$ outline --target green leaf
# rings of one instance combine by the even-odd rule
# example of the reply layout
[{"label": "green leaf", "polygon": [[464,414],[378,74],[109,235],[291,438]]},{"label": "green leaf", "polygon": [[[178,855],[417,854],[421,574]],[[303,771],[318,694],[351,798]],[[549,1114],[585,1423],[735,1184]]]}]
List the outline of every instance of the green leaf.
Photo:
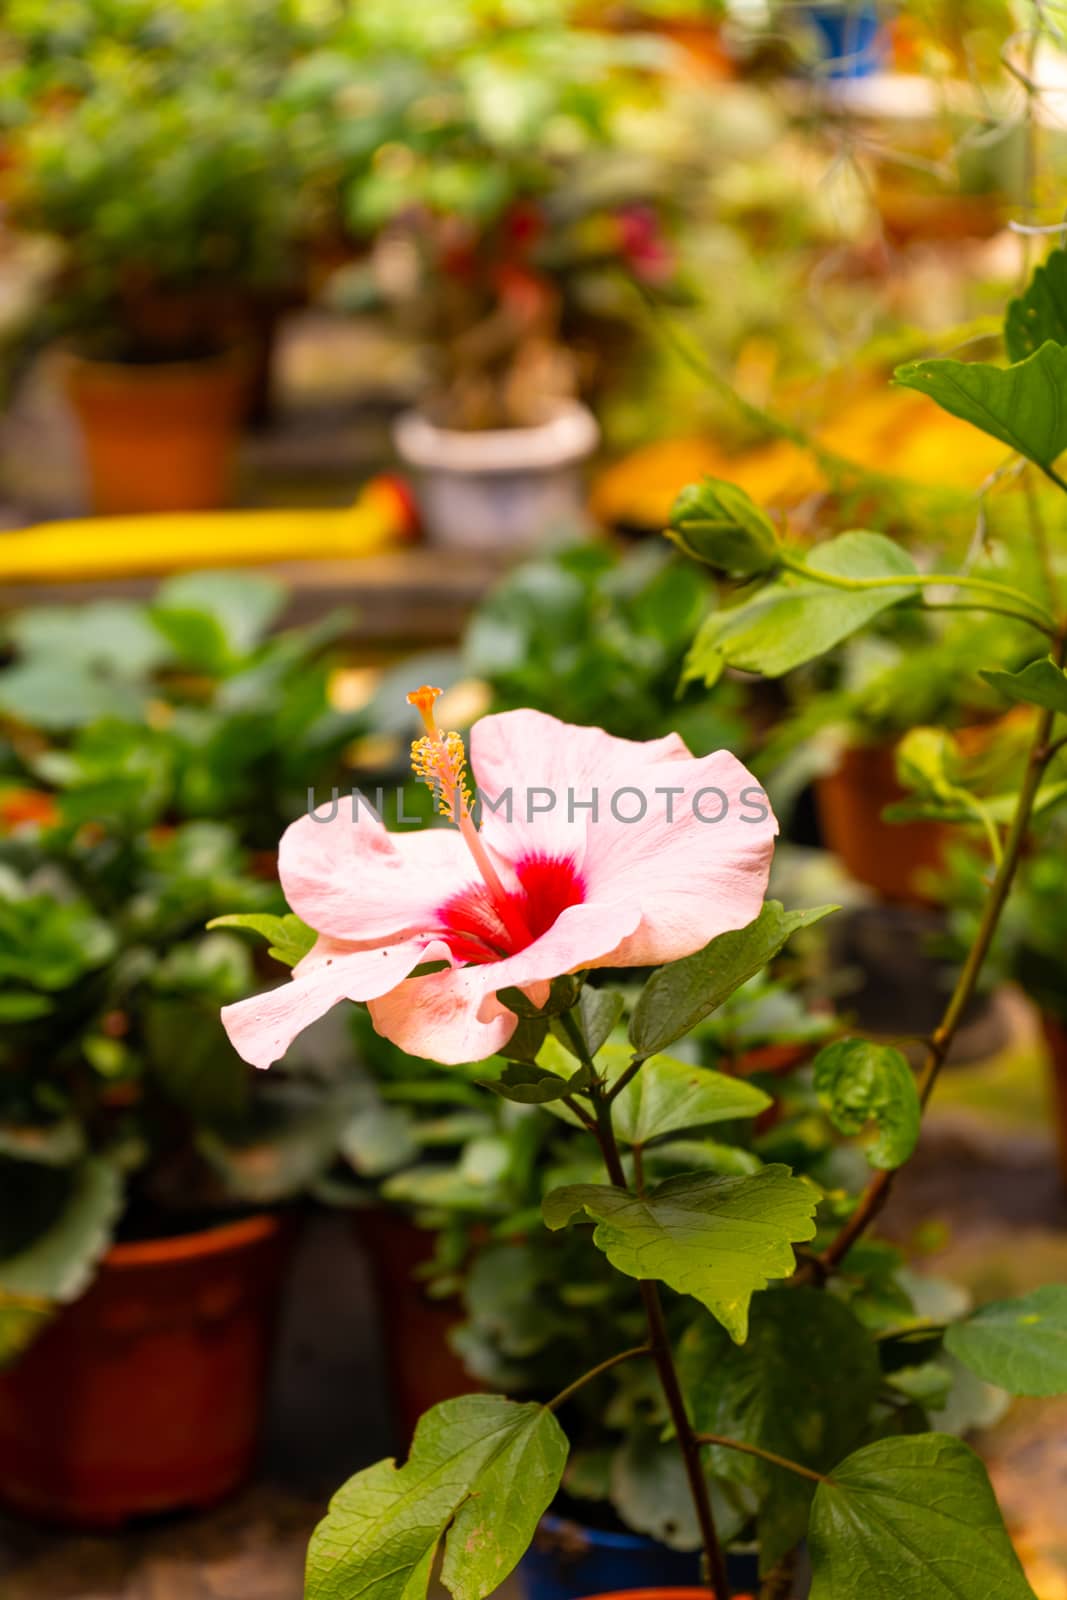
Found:
[{"label": "green leaf", "polygon": [[[673,1549],[692,1551],[700,1549],[700,1533],[683,1459],[675,1438],[663,1439],[661,1427],[636,1418],[630,1421],[622,1444],[611,1454],[608,1493],[611,1503],[627,1529],[643,1533]],[[743,1509],[726,1497],[734,1492],[731,1485],[709,1484],[717,1536],[725,1543],[738,1536],[747,1521]]]},{"label": "green leaf", "polygon": [[1042,467],[1051,467],[1067,445],[1067,349],[1049,340],[1024,360],[1004,369],[985,363],[964,363],[950,359],[922,360],[897,368],[893,381],[928,395],[945,410],[969,422]]},{"label": "green leaf", "polygon": [[519,1404],[495,1395],[470,1395],[440,1403],[420,1418],[407,1462],[401,1467],[386,1459],[356,1474],[337,1493],[312,1538],[308,1554],[306,1600],[424,1600],[439,1544],[445,1540],[440,1579],[456,1600],[482,1600],[504,1580],[530,1544],[539,1519],[557,1492],[567,1455],[567,1440],[551,1412],[536,1404]]},{"label": "green leaf", "polygon": [[516,1103],[528,1105],[542,1105],[557,1101],[590,1083],[591,1075],[586,1067],[581,1066],[570,1077],[562,1078],[558,1073],[532,1063],[514,1063],[508,1065],[495,1080],[486,1080],[487,1086],[499,1095]]},{"label": "green leaf", "polygon": [[701,483],[685,486],[676,499],[670,513],[668,536],[688,555],[734,577],[750,577],[770,571],[780,564],[780,548],[774,525],[744,490],[732,483],[706,476]]},{"label": "green leaf", "polygon": [[819,1197],[816,1189],[780,1165],[770,1165],[748,1178],[690,1175],[669,1179],[640,1197],[609,1186],[578,1184],[556,1189],[545,1197],[542,1208],[547,1227],[557,1231],[583,1210],[598,1222],[592,1239],[618,1270],[634,1278],[656,1278],[680,1293],[693,1295],[719,1320],[738,1344],[746,1338],[750,1297],[773,1279],[787,1277],[794,1269],[792,1243],[809,1240],[815,1232],[813,1214]]},{"label": "green leaf", "polygon": [[[578,1011],[584,1037],[591,1055],[595,1055],[607,1041],[622,1016],[625,998],[619,993],[608,989],[599,989],[586,985],[579,998]],[[561,1034],[564,1044],[569,1041]]]},{"label": "green leaf", "polygon": [[420,1147],[414,1133],[412,1117],[407,1110],[377,1102],[355,1113],[342,1127],[338,1142],[339,1149],[357,1174],[368,1178],[379,1177],[414,1161],[420,1153]]},{"label": "green leaf", "polygon": [[[51,1209],[40,1232],[0,1260],[0,1366],[16,1357],[58,1307],[77,1299],[89,1285],[97,1262],[110,1245],[123,1204],[122,1179],[116,1168],[106,1161],[91,1157],[62,1178],[61,1204]],[[48,1172],[49,1181],[60,1181],[58,1172]]]},{"label": "green leaf", "polygon": [[836,1129],[850,1136],[858,1134],[873,1120],[879,1136],[866,1148],[867,1159],[873,1167],[891,1171],[909,1159],[917,1141],[921,1119],[921,1105],[913,1073],[902,1053],[893,1047],[859,1039],[845,1039],[822,1048],[814,1062],[814,1087]]},{"label": "green leaf", "polygon": [[216,917],[206,925],[209,930],[227,927],[247,928],[259,934],[269,942],[269,953],[271,957],[289,966],[295,966],[314,946],[317,934],[292,912],[280,916],[264,913],[235,913]]},{"label": "green leaf", "polygon": [[[733,1346],[717,1325],[703,1316],[686,1333],[679,1347],[680,1374],[696,1428],[756,1446],[819,1472],[829,1471],[863,1436],[881,1381],[880,1365],[871,1338],[844,1303],[820,1290],[804,1288],[766,1290],[753,1304],[750,1334],[744,1346]],[[707,1452],[708,1469],[715,1478],[751,1488],[757,1497],[761,1570],[767,1571],[804,1536],[815,1483],[754,1456],[713,1446]]]},{"label": "green leaf", "polygon": [[959,801],[959,789],[953,785],[953,774],[959,759],[959,752],[955,738],[949,730],[931,726],[912,727],[900,741],[895,752],[896,776],[901,785],[948,801]]},{"label": "green leaf", "polygon": [[144,1030],[149,1074],[166,1099],[201,1125],[225,1127],[237,1123],[249,1104],[250,1077],[247,1066],[230,1045],[222,1025],[218,1007],[187,995],[153,995],[145,1009]]},{"label": "green leaf", "polygon": [[797,930],[812,925],[837,907],[827,906],[787,913],[778,901],[766,901],[757,919],[745,928],[720,935],[699,952],[659,969],[645,985],[633,1013],[629,1033],[635,1049],[644,1055],[652,1055],[687,1033],[767,964]]},{"label": "green leaf", "polygon": [[286,588],[279,580],[256,572],[216,571],[179,574],[161,583],[151,608],[152,619],[187,664],[211,671],[222,671],[246,656],[261,640],[286,603]]},{"label": "green leaf", "polygon": [[[747,1081],[659,1054],[649,1058],[611,1104],[611,1118],[618,1139],[629,1145],[642,1144],[670,1133],[737,1118],[755,1117],[772,1103],[770,1097]],[[610,1084],[630,1062],[630,1052],[623,1047],[606,1047],[597,1063],[605,1069]],[[614,1060],[607,1057],[611,1050]]]},{"label": "green leaf", "polygon": [[1019,362],[1035,352],[1049,340],[1061,345],[1067,345],[1067,250],[1060,248],[1051,252],[1045,262],[1035,268],[1029,285],[1022,295],[1011,300],[1007,308],[1004,331],[1006,347],[1010,361]]},{"label": "green leaf", "polygon": [[858,1451],[834,1468],[831,1479],[819,1485],[813,1505],[808,1540],[814,1576],[809,1600],[938,1600],[1035,1600],[1011,1545],[983,1464],[964,1443],[944,1435],[930,1433],[883,1439]]},{"label": "green leaf", "polygon": [[812,549],[804,558],[807,575],[788,574],[736,607],[712,613],[701,626],[687,659],[684,678],[716,682],[726,666],[776,678],[808,661],[821,656],[889,608],[915,593],[915,585],[904,582],[867,589],[836,588],[817,582],[816,573],[852,579],[914,578],[917,569],[909,553],[881,534],[853,530]]},{"label": "green leaf", "polygon": [[951,1354],[982,1379],[1016,1395],[1047,1396],[1067,1393],[1067,1285],[1049,1284],[1021,1298],[987,1304],[964,1321],[951,1325],[944,1342]]},{"label": "green leaf", "polygon": [[1030,663],[1019,672],[980,669],[980,676],[1011,701],[1033,704],[1067,715],[1067,675],[1050,657]]}]

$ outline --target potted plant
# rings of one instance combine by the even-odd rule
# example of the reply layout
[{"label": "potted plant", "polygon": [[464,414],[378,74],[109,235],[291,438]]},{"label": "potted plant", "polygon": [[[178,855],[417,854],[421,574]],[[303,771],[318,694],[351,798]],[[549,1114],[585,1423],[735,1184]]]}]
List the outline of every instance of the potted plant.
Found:
[{"label": "potted plant", "polygon": [[238,894],[248,907],[272,903],[271,887],[247,876],[247,863],[229,831],[218,824],[187,824],[139,845],[94,827],[95,841],[77,840],[59,808],[52,824],[21,824],[0,842],[3,1041],[0,1104],[4,1228],[0,1256],[0,1425],[0,1500],[16,1510],[78,1524],[108,1525],[137,1514],[214,1501],[243,1481],[254,1458],[289,1230],[281,1215],[228,1195],[199,1149],[199,1140],[235,1138],[249,1115],[253,1084],[234,1069],[215,1015],[219,999],[240,990],[252,973],[246,952],[232,937],[202,933],[203,916]]},{"label": "potted plant", "polygon": [[457,7],[444,42],[418,25],[411,6],[399,5],[386,17],[354,12],[328,51],[299,64],[287,88],[297,105],[316,108],[342,161],[348,227],[372,245],[371,259],[336,285],[339,304],[381,305],[424,353],[427,378],[418,408],[398,418],[394,437],[400,458],[414,473],[429,538],[455,548],[519,547],[555,528],[572,529],[585,521],[581,468],[598,443],[598,425],[581,400],[583,365],[571,343],[583,283],[618,270],[660,282],[674,270],[647,166],[622,154],[624,111],[654,100],[654,56],[638,41],[616,39],[558,16],[487,37],[475,6]]},{"label": "potted plant", "polygon": [[[821,835],[853,877],[889,901],[930,903],[934,875],[946,865],[946,849],[959,834],[959,822],[908,815],[908,796],[917,781],[902,740],[915,725],[950,730],[955,777],[988,795],[996,792],[1018,751],[1018,721],[1005,714],[1003,698],[966,671],[977,644],[1005,661],[1026,659],[1026,627],[998,617],[963,622],[935,615],[931,619],[895,618],[862,638],[850,640],[815,672],[803,669],[788,681],[794,710],[770,733],[760,764],[776,801],[785,806],[812,780]],[[962,821],[980,825],[980,819],[964,805]]]},{"label": "potted plant", "polygon": [[250,952],[235,935],[203,928],[224,909],[265,916],[278,906],[263,848],[279,817],[306,805],[307,781],[326,774],[364,719],[331,709],[327,647],[339,622],[266,636],[285,598],[278,584],[252,576],[214,573],[173,579],[150,601],[24,611],[9,622],[10,663],[0,671],[0,1010],[0,1144],[5,1225],[0,1243],[0,1351],[13,1368],[0,1379],[0,1498],[23,1509],[93,1526],[184,1504],[205,1504],[233,1488],[251,1467],[291,1220],[280,1208],[331,1166],[356,1087],[308,1066],[273,1085],[235,1065],[216,1018],[219,1000],[241,993],[251,979]]},{"label": "potted plant", "polygon": [[217,7],[190,10],[175,33],[148,49],[96,29],[69,94],[34,99],[31,116],[12,135],[14,162],[8,205],[18,227],[57,238],[64,252],[46,312],[46,331],[73,341],[64,361],[67,391],[82,430],[93,508],[100,512],[160,511],[217,507],[229,499],[235,446],[265,315],[294,291],[302,214],[301,157],[271,96],[282,67]]}]

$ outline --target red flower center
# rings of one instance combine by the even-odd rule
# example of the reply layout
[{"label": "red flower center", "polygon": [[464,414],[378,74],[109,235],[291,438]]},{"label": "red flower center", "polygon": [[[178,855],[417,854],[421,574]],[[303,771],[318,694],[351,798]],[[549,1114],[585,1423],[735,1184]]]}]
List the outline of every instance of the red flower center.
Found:
[{"label": "red flower center", "polygon": [[529,938],[520,940],[512,935],[486,885],[477,882],[450,899],[440,910],[440,932],[457,960],[467,964],[487,964],[519,952],[547,931],[566,908],[584,901],[584,883],[571,860],[532,855],[515,864],[515,872],[521,888],[507,897],[529,931]]}]

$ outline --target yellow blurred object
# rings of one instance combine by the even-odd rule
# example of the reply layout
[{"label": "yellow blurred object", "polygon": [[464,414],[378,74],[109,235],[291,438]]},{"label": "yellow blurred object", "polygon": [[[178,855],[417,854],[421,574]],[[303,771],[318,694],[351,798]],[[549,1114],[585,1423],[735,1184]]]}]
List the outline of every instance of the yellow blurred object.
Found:
[{"label": "yellow blurred object", "polygon": [[402,485],[384,476],[368,483],[352,506],[343,509],[224,511],[89,518],[41,524],[0,535],[0,582],[88,579],[163,573],[187,569],[304,560],[359,558],[375,554],[409,538],[415,525],[410,501]]},{"label": "yellow blurred object", "polygon": [[[925,395],[881,385],[840,399],[832,417],[812,435],[814,442],[860,468],[894,476],[917,485],[973,492],[1006,457],[1004,445],[942,411]],[[666,525],[673,500],[683,486],[707,474],[737,483],[764,507],[788,511],[811,494],[828,489],[827,479],[811,452],[785,439],[730,453],[708,438],[691,437],[654,443],[638,450],[601,473],[593,492],[593,512],[603,523],[659,529]]]}]

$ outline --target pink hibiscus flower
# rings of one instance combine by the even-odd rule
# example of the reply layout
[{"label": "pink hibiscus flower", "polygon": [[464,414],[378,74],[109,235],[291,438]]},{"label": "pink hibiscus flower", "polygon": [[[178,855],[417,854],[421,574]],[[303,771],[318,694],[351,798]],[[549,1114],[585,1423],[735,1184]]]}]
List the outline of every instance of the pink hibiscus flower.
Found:
[{"label": "pink hibiscus flower", "polygon": [[[517,1023],[497,992],[516,987],[541,1006],[555,977],[591,968],[653,965],[678,959],[756,918],[765,893],[777,824],[756,779],[726,751],[695,759],[678,735],[637,743],[528,709],[486,716],[471,731],[471,759],[483,816],[477,827],[460,736],[438,731],[432,710],[439,691],[427,687],[408,697],[421,711],[427,732],[413,747],[415,771],[434,788],[441,810],[456,826],[390,834],[365,805],[341,807],[329,822],[306,815],[288,827],[280,845],[279,874],[291,908],[318,934],[316,945],[278,989],[224,1008],[222,1017],[231,1041],[245,1061],[264,1068],[281,1057],[299,1032],[343,999],[367,1002],[376,1030],[414,1055],[451,1063],[480,1060],[505,1046]],[[415,968],[441,963],[439,970],[416,974]]]}]

